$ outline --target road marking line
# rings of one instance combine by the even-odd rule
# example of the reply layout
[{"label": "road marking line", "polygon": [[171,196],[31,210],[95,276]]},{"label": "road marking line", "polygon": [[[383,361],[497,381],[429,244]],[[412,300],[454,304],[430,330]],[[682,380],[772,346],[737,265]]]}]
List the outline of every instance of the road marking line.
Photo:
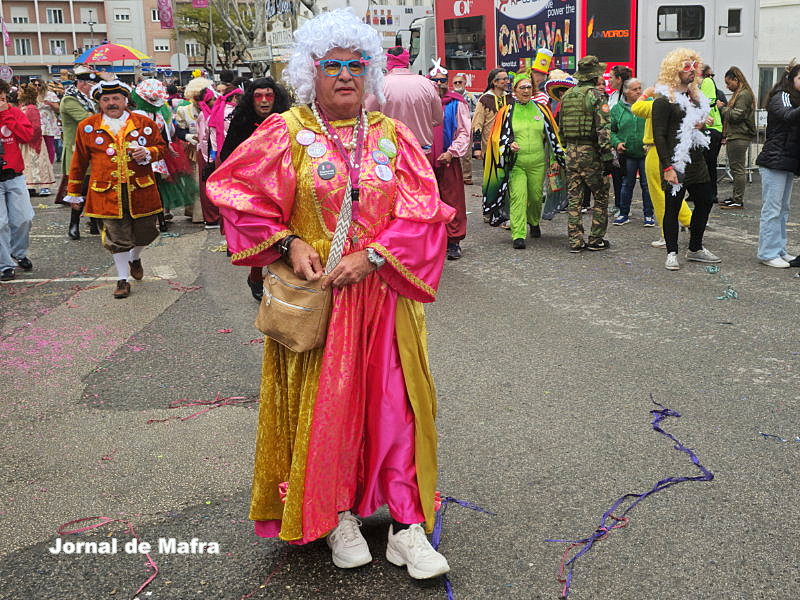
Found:
[{"label": "road marking line", "polygon": [[46,234],[41,234],[33,235],[33,234],[28,237],[33,238],[41,239],[44,238],[62,238],[67,239],[67,236],[62,234],[60,235]]}]

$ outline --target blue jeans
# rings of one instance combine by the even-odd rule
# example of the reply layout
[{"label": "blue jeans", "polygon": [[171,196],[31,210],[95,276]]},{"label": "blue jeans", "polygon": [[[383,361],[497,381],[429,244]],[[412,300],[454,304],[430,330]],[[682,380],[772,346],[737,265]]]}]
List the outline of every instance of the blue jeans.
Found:
[{"label": "blue jeans", "polygon": [[778,170],[761,167],[759,169],[762,182],[762,206],[760,223],[758,251],[757,255],[760,260],[770,260],[779,257],[787,252],[787,233],[786,229],[788,220],[793,179],[794,174],[789,171]]},{"label": "blue jeans", "polygon": [[636,158],[626,157],[625,161],[626,169],[625,176],[622,183],[619,207],[621,216],[628,216],[629,214],[637,173],[640,178],[640,185],[642,192],[644,215],[652,218],[654,214],[653,206],[650,198],[648,185],[645,170],[645,158]]},{"label": "blue jeans", "polygon": [[34,213],[24,176],[20,175],[5,181],[0,181],[0,270],[17,267],[16,263],[12,258],[22,258],[26,257],[29,241],[29,234]]}]

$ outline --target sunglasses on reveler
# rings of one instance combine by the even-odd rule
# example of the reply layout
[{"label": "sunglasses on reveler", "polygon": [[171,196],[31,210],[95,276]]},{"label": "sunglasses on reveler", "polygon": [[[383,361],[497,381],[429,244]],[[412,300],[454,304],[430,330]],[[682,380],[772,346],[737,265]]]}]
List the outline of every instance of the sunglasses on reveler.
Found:
[{"label": "sunglasses on reveler", "polygon": [[325,76],[334,77],[339,76],[343,68],[346,67],[351,76],[358,77],[363,76],[366,72],[367,66],[371,57],[367,56],[360,58],[347,61],[332,59],[317,60],[313,63],[319,67]]},{"label": "sunglasses on reveler", "polygon": [[697,61],[688,61],[688,60],[683,62],[683,70],[684,72],[688,72],[697,70],[699,66],[699,62]]},{"label": "sunglasses on reveler", "polygon": [[444,77],[442,78],[431,78],[431,81],[438,83],[447,83],[448,79],[449,78]]},{"label": "sunglasses on reveler", "polygon": [[259,102],[265,100],[273,100],[275,96],[274,91],[270,91],[266,92],[258,92],[254,93],[253,97],[255,101]]}]

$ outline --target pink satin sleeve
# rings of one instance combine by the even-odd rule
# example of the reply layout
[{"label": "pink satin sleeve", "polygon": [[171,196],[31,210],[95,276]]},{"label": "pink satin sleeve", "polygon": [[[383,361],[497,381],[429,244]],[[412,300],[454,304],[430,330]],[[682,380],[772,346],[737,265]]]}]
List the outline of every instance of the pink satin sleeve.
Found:
[{"label": "pink satin sleeve", "polygon": [[270,246],[289,233],[287,224],[291,215],[296,189],[296,175],[293,165],[288,128],[280,115],[272,115],[263,122],[250,138],[246,140],[216,169],[207,182],[207,192],[212,202],[220,208],[220,213],[225,222],[225,232],[233,264],[247,266],[262,266],[275,261],[279,255]]},{"label": "pink satin sleeve", "polygon": [[429,160],[420,147],[410,129],[399,121],[395,120],[398,153],[395,162],[395,174],[397,178],[397,192],[393,212],[394,217],[408,220],[433,223],[450,221],[455,213],[454,209],[441,201],[435,176]]},{"label": "pink satin sleeve", "polygon": [[421,302],[433,302],[442,272],[445,255],[447,239],[445,222],[423,223],[401,219],[395,219],[369,244],[388,261],[377,272],[382,279],[400,295]]},{"label": "pink satin sleeve", "polygon": [[224,221],[225,236],[228,248],[232,255],[231,261],[234,265],[255,267],[269,265],[281,256],[274,248],[274,243],[283,237],[282,232],[289,233],[286,226],[276,221],[268,221],[261,217],[225,207],[220,207],[220,214]]}]

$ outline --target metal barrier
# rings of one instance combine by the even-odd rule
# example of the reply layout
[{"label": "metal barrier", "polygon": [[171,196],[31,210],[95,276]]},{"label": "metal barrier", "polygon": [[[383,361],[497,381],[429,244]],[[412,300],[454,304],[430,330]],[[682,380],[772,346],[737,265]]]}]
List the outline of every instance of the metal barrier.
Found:
[{"label": "metal barrier", "polygon": [[[752,183],[752,173],[758,169],[755,161],[766,139],[767,113],[767,109],[756,109],[756,136],[749,146],[746,156],[746,170],[748,183]],[[717,166],[717,172],[723,171],[722,175],[718,177],[718,183],[726,180],[733,181],[733,179],[727,159],[727,153],[724,153],[724,162],[720,162],[723,156],[723,151],[721,151]],[[724,151],[725,146],[721,147]]]}]

